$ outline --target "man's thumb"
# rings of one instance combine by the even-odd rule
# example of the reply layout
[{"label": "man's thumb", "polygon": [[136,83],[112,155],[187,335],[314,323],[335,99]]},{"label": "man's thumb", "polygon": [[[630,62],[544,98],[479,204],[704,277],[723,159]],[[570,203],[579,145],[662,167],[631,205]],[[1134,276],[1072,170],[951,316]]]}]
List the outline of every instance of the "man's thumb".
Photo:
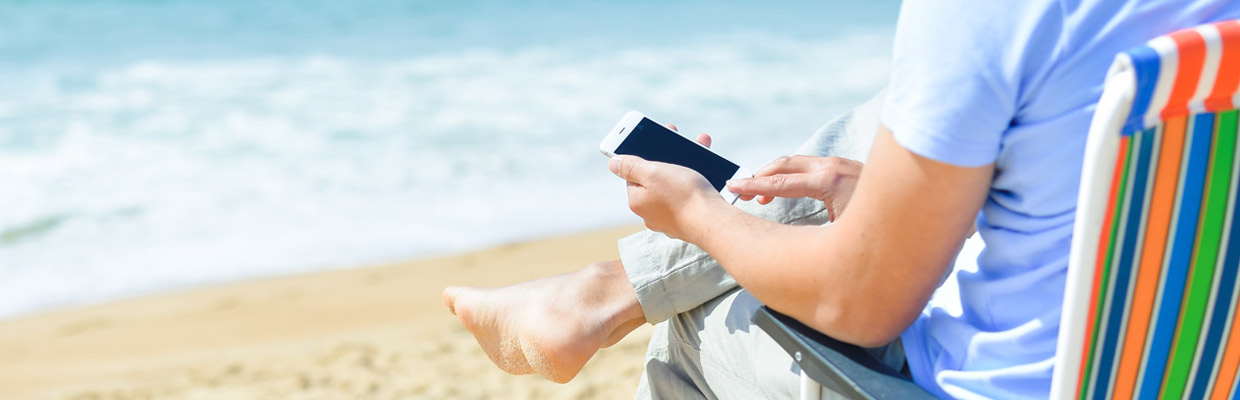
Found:
[{"label": "man's thumb", "polygon": [[635,172],[635,168],[641,159],[634,156],[618,155],[613,157],[609,161],[609,170],[619,177],[627,181],[637,183],[639,178]]}]

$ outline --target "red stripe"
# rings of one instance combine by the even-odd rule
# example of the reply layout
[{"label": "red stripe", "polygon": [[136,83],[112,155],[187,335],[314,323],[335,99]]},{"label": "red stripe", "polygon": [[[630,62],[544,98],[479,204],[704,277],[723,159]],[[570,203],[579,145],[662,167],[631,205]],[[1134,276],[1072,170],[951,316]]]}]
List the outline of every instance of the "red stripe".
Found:
[{"label": "red stripe", "polygon": [[1240,105],[1232,104],[1232,99],[1240,85],[1240,69],[1234,66],[1240,66],[1240,21],[1234,20],[1215,24],[1222,40],[1222,52],[1219,69],[1214,88],[1204,104],[1208,112],[1214,112],[1232,109]]},{"label": "red stripe", "polygon": [[1187,104],[1197,88],[1204,63],[1206,48],[1205,40],[1194,28],[1175,32],[1168,35],[1176,44],[1179,56],[1179,63],[1173,87],[1167,105],[1160,114],[1163,120],[1176,116],[1189,114]]}]

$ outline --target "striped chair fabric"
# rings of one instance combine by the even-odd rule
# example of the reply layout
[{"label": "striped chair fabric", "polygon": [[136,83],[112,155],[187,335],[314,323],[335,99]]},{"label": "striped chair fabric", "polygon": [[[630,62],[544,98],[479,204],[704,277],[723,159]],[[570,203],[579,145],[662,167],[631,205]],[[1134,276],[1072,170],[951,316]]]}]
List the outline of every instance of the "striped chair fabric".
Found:
[{"label": "striped chair fabric", "polygon": [[1240,264],[1240,221],[1234,221],[1240,189],[1240,159],[1237,155],[1237,107],[1240,103],[1240,21],[1228,21],[1167,34],[1116,57],[1091,129],[1068,279],[1053,389],[1055,397],[1087,399],[1120,398],[1164,399],[1240,398],[1236,377],[1240,361],[1240,320],[1235,313],[1240,294],[1237,275]]}]

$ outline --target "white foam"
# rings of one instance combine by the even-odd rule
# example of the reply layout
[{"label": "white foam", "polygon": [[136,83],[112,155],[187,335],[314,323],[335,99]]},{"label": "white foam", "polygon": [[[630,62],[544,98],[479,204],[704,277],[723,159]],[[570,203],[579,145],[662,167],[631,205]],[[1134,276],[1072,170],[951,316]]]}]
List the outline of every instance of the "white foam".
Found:
[{"label": "white foam", "polygon": [[634,221],[625,204],[623,185],[607,171],[596,149],[602,134],[627,110],[636,109],[691,132],[713,133],[717,149],[753,169],[793,149],[820,124],[884,86],[889,36],[855,35],[844,40],[811,42],[765,37],[701,47],[634,48],[589,53],[552,48],[476,50],[399,60],[373,60],[320,56],[183,62],[152,59],[86,74],[51,70],[25,71],[0,85],[20,90],[21,96],[0,96],[0,115],[13,122],[0,127],[0,233],[35,230],[0,244],[0,316],[210,282],[335,267],[471,248],[531,236]]}]

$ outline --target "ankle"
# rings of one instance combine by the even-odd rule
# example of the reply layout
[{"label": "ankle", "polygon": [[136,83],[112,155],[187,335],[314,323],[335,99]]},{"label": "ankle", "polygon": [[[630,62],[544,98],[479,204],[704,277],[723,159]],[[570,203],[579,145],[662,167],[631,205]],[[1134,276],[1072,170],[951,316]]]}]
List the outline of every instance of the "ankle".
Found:
[{"label": "ankle", "polygon": [[589,281],[594,282],[598,285],[590,285],[599,290],[594,295],[599,296],[599,306],[608,316],[608,326],[613,329],[621,326],[630,325],[636,321],[638,325],[645,322],[645,316],[624,268],[620,261],[607,261],[591,264],[581,271]]},{"label": "ankle", "polygon": [[588,265],[580,271],[586,278],[596,282],[606,282],[610,284],[609,286],[618,286],[617,282],[622,280],[627,283],[628,279],[625,271],[620,261],[605,261],[593,263]]}]

